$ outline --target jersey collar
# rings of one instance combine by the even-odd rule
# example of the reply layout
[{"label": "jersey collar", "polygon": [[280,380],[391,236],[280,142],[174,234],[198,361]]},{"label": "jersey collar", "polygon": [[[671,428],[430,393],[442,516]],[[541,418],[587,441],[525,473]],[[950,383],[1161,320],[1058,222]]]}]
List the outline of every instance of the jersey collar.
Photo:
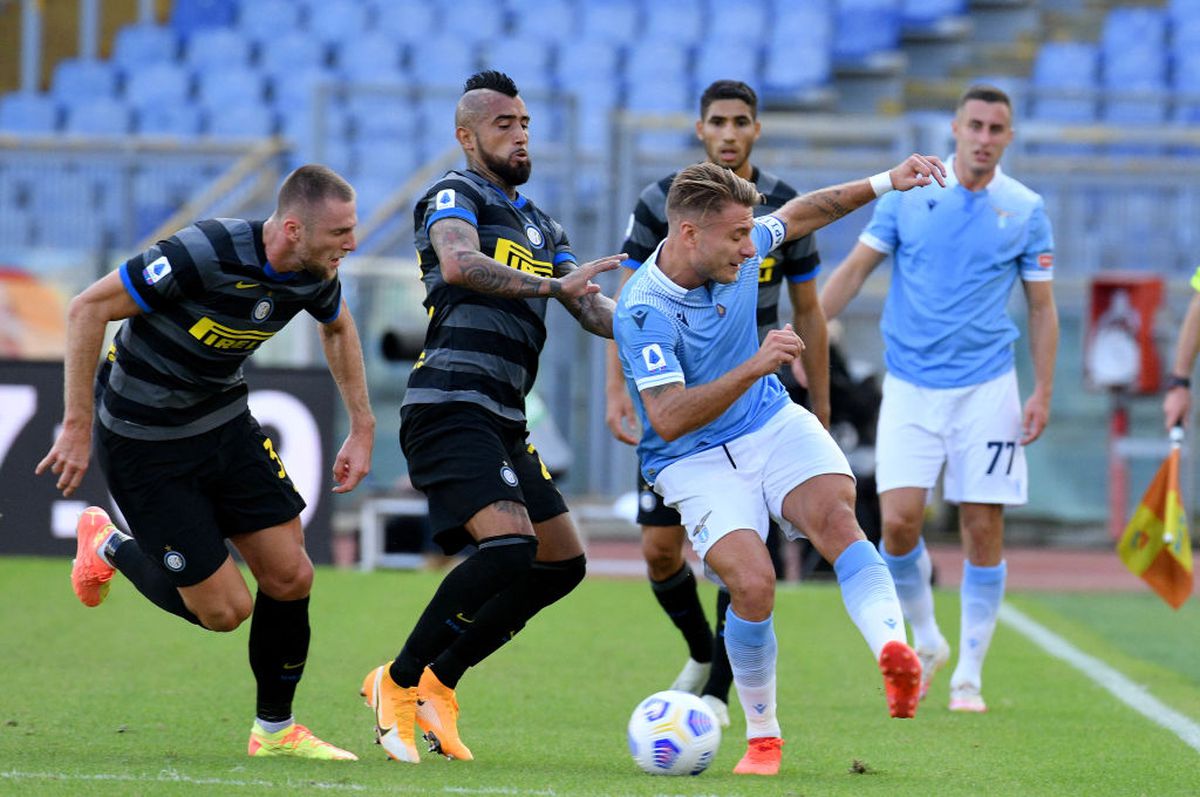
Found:
[{"label": "jersey collar", "polygon": [[516,199],[510,199],[503,189],[496,185],[486,178],[470,169],[465,170],[478,180],[492,189],[506,202],[518,209],[524,208],[527,202],[526,197],[518,191]]}]

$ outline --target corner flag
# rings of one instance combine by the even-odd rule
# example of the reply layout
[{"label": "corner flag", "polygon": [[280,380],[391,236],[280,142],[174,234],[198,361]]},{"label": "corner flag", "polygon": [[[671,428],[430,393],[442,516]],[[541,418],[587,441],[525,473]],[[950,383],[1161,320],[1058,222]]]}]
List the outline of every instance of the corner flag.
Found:
[{"label": "corner flag", "polygon": [[1187,600],[1193,589],[1193,566],[1187,520],[1180,493],[1179,472],[1181,432],[1172,431],[1172,450],[1160,467],[1129,522],[1117,546],[1118,555],[1130,571],[1144,580],[1173,608],[1177,609]]}]

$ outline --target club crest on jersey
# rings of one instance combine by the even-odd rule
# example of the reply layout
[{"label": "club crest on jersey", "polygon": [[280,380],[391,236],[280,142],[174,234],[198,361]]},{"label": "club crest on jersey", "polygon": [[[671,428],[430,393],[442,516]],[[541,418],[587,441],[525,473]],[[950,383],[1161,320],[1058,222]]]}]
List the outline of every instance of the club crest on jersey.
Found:
[{"label": "club crest on jersey", "polygon": [[173,572],[181,572],[186,565],[186,558],[180,553],[173,550],[168,550],[165,554],[163,559],[164,565],[167,569]]},{"label": "club crest on jersey", "polygon": [[253,321],[261,323],[271,316],[273,309],[273,301],[269,298],[264,297],[256,303],[252,311],[251,317]]},{"label": "club crest on jersey", "polygon": [[723,318],[726,314],[727,311],[724,305],[717,303],[716,306],[716,311],[719,317]]},{"label": "club crest on jersey", "polygon": [[1045,252],[1037,255],[1037,264],[1039,268],[1048,270],[1053,268],[1054,260],[1054,255],[1050,252]]},{"label": "club crest on jersey", "polygon": [[171,266],[165,255],[157,258],[144,268],[142,274],[146,283],[150,285],[154,284],[171,273]]},{"label": "club crest on jersey", "polygon": [[667,364],[662,350],[660,345],[656,343],[647,346],[643,348],[641,353],[647,370],[652,373],[666,368]]},{"label": "club crest on jersey", "polygon": [[516,474],[512,467],[505,463],[500,470],[500,477],[505,483],[511,487],[516,487],[518,484],[518,479]]},{"label": "club crest on jersey", "polygon": [[454,207],[455,203],[456,194],[454,189],[445,188],[439,191],[436,196],[435,203],[435,209],[440,210]]},{"label": "club crest on jersey", "polygon": [[525,233],[527,238],[533,247],[540,248],[544,242],[544,237],[541,231],[535,226],[531,224],[527,224],[525,227]]}]

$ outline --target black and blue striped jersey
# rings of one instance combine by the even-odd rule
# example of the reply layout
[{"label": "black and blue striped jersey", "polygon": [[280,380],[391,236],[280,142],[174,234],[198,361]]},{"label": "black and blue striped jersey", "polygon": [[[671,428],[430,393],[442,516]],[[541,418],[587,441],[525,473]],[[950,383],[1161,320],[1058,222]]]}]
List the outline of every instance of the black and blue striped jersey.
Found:
[{"label": "black and blue striped jersey", "polygon": [[[783,279],[793,282],[802,282],[816,278],[820,261],[814,234],[810,234],[779,246],[762,259],[759,273],[757,323],[760,343],[767,333],[778,326],[779,316],[778,307]],[[658,245],[667,235],[666,199],[676,172],[644,187],[629,220],[621,250],[630,256],[623,266],[635,269],[648,259]],[[754,208],[754,216],[761,216],[776,210],[797,195],[797,191],[778,177],[755,167],[752,171],[751,181],[765,197],[764,203]]]},{"label": "black and blue striped jersey", "polygon": [[482,253],[508,266],[542,277],[551,277],[564,262],[576,260],[562,226],[521,194],[513,201],[498,187],[472,171],[450,171],[437,181],[414,207],[416,245],[426,296],[424,303],[429,319],[423,350],[409,378],[402,409],[415,405],[463,402],[475,404],[509,421],[525,422],[525,398],[534,383],[546,334],[545,321],[547,298],[504,298],[449,284],[443,278],[437,255],[430,241],[429,229],[435,222],[450,218],[462,219],[477,228]]},{"label": "black and blue striped jersey", "polygon": [[243,375],[242,362],[304,309],[324,324],[334,321],[340,312],[341,288],[339,279],[322,280],[305,271],[277,273],[267,260],[262,234],[263,223],[232,219],[198,221],[125,262],[119,269],[124,286],[143,312],[126,320],[118,331],[97,379],[97,417],[106,428],[120,435],[143,440],[173,440],[200,434],[231,420],[246,410],[248,391]]}]

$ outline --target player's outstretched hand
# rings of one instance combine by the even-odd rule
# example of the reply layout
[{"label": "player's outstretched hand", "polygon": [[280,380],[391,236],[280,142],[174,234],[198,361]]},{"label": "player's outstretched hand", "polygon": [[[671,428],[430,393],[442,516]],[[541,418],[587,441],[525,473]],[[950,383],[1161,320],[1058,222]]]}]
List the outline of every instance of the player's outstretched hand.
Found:
[{"label": "player's outstretched hand", "polygon": [[801,339],[794,332],[791,324],[786,324],[784,328],[773,330],[767,334],[762,343],[759,350],[751,360],[756,364],[759,375],[763,376],[776,372],[780,366],[793,362],[805,348]]},{"label": "player's outstretched hand", "polygon": [[552,295],[558,298],[569,299],[577,299],[589,294],[601,292],[600,286],[592,282],[593,278],[599,274],[616,268],[622,262],[627,259],[628,255],[622,253],[608,256],[583,264],[562,277],[556,278],[552,290]]},{"label": "player's outstretched hand", "polygon": [[364,433],[358,434],[350,433],[336,456],[332,474],[335,485],[331,491],[335,493],[347,493],[353,490],[369,472],[370,468],[374,439],[373,434]]},{"label": "player's outstretched hand", "polygon": [[926,186],[935,181],[941,186],[945,186],[946,167],[938,156],[914,154],[889,171],[894,190],[905,191],[915,187]]},{"label": "player's outstretched hand", "polygon": [[56,486],[62,493],[64,497],[69,497],[79,486],[89,466],[91,446],[91,423],[86,423],[77,428],[65,425],[48,453],[35,468],[35,474],[40,475],[48,469],[59,476]]}]

